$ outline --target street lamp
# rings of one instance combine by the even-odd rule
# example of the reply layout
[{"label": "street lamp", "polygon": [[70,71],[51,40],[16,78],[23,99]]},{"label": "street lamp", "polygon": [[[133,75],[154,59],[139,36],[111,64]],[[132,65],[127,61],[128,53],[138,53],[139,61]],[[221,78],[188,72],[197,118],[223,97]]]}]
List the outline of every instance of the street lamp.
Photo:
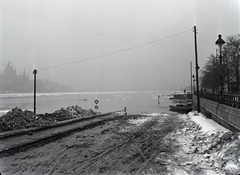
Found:
[{"label": "street lamp", "polygon": [[226,43],[225,42],[221,37],[221,33],[220,35],[219,33],[217,41],[214,43],[219,46],[219,51],[220,53],[219,57],[220,61],[220,93],[222,96],[224,89],[223,84],[224,86],[223,79],[223,73],[222,58],[223,58],[222,53],[222,45]]}]

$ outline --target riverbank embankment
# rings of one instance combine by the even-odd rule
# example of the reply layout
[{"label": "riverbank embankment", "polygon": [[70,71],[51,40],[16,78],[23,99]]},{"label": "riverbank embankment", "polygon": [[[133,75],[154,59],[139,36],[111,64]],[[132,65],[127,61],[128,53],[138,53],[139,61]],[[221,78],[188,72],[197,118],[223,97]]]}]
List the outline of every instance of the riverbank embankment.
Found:
[{"label": "riverbank embankment", "polygon": [[[207,116],[207,117],[212,119],[216,122],[225,127],[231,130],[231,131],[240,132],[240,109],[229,106],[216,102],[202,98],[200,98],[200,104],[201,112]],[[193,104],[196,109],[197,107],[197,98],[194,94],[193,99]]]}]

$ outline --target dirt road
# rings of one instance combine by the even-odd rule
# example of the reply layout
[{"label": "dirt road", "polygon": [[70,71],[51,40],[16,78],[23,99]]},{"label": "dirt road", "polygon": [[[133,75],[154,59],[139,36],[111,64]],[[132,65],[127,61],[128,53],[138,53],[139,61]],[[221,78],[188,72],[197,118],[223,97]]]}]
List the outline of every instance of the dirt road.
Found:
[{"label": "dirt road", "polygon": [[182,164],[193,155],[184,154],[181,143],[173,136],[178,128],[182,128],[185,124],[182,117],[175,115],[158,114],[160,115],[149,115],[123,116],[120,120],[111,121],[103,125],[91,129],[76,133],[57,141],[36,148],[32,148],[24,152],[18,153],[12,156],[6,157],[0,159],[0,170],[2,175],[11,174],[27,174],[31,175],[46,174],[66,174],[71,175],[82,174],[103,174],[107,175],[124,174],[134,174],[138,175],[145,174],[204,174],[202,164],[191,166],[191,163]]}]

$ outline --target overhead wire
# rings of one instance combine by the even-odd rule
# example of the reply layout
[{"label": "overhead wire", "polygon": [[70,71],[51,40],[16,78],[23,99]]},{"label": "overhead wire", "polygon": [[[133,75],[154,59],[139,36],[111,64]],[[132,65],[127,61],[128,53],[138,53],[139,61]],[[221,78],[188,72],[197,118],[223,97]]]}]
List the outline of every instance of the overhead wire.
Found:
[{"label": "overhead wire", "polygon": [[105,54],[96,56],[81,60],[76,61],[63,64],[52,66],[47,67],[38,69],[38,71],[40,71],[50,69],[66,66],[78,63],[87,61],[103,57],[115,54],[126,51],[134,49],[140,47],[148,45],[154,43],[164,40],[180,35],[186,33],[190,31],[192,31],[192,29],[191,29],[181,32],[165,37],[152,41],[145,43],[137,45],[127,48],[115,51]]},{"label": "overhead wire", "polygon": [[206,2],[209,0],[205,0],[203,6],[202,4],[201,10],[200,10],[196,19],[196,21],[201,21],[199,20],[202,15],[203,10],[206,4]]},{"label": "overhead wire", "polygon": [[[202,16],[201,14],[202,17],[199,21],[199,26],[201,24],[207,13],[213,1],[214,0],[211,0],[204,14]],[[200,13],[199,16],[200,17]],[[205,0],[205,2],[206,2],[206,1]],[[205,4],[204,5],[205,7]]]}]

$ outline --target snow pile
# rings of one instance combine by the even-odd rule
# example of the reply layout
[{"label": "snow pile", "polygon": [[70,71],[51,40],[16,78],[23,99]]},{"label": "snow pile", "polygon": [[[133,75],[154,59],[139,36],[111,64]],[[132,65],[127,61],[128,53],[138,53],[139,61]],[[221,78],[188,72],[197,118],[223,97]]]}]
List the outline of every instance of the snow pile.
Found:
[{"label": "snow pile", "polygon": [[185,142],[185,151],[189,154],[193,154],[195,158],[195,163],[201,163],[206,166],[206,173],[208,169],[209,171],[209,167],[216,172],[225,172],[222,174],[236,174],[240,173],[240,133],[234,133],[221,126],[210,119],[207,119],[202,113],[191,112],[186,116],[187,126],[182,128],[182,133],[180,129],[178,134],[183,134],[184,130],[184,135],[188,138]]}]

